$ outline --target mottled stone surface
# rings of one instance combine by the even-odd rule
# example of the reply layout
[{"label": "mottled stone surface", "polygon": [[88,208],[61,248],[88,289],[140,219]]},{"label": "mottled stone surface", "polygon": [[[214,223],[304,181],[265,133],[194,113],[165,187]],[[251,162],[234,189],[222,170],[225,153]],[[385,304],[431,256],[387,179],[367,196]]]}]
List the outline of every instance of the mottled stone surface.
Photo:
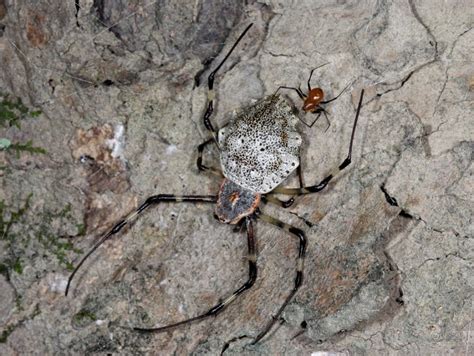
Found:
[{"label": "mottled stone surface", "polygon": [[[99,0],[57,1],[0,0],[0,94],[13,103],[19,97],[29,111],[41,110],[40,116],[21,119],[21,127],[1,127],[0,137],[46,149],[46,155],[0,150],[2,217],[0,244],[0,349],[2,355],[31,354],[219,354],[225,347],[225,354],[384,355],[472,354],[474,347],[473,193],[474,87],[474,17],[470,1],[248,1],[246,5],[233,1]],[[267,213],[306,231],[308,242],[304,284],[283,315],[286,322],[258,345],[248,345],[283,303],[293,284],[298,241],[272,225],[257,222],[258,274],[256,285],[215,318],[154,335],[141,335],[128,329],[134,326],[166,325],[204,312],[247,280],[246,237],[213,219],[213,205],[164,204],[149,211],[132,227],[104,244],[80,269],[68,297],[63,296],[70,269],[112,224],[150,195],[161,193],[188,194],[217,194],[220,180],[197,171],[195,147],[209,136],[201,120],[206,104],[206,76],[249,22],[253,27],[216,78],[217,101],[214,122],[218,127],[235,115],[235,111],[269,94],[281,85],[305,87],[310,69],[328,63],[316,71],[311,85],[321,87],[330,99],[350,83],[348,91],[328,106],[330,128],[322,117],[312,128],[300,127],[303,138],[302,162],[305,183],[312,184],[345,158],[360,90],[367,89],[353,151],[353,164],[323,192],[298,198],[288,210],[269,205],[261,208]],[[215,148],[205,153],[205,160],[219,166]],[[298,108],[302,104],[295,92],[286,93]],[[297,180],[293,174],[287,184],[295,187]]]}]

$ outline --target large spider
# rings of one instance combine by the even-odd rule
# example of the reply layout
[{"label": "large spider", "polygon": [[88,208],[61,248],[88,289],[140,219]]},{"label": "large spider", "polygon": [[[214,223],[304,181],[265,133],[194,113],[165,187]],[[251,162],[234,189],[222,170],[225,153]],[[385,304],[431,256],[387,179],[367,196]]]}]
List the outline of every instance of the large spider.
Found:
[{"label": "large spider", "polygon": [[[299,241],[299,246],[294,287],[284,302],[264,328],[255,338],[253,344],[263,338],[277,321],[302,284],[304,261],[307,241],[303,231],[270,216],[263,214],[259,209],[260,203],[273,203],[285,208],[290,206],[294,201],[294,196],[319,192],[324,189],[336,175],[350,164],[355,131],[362,103],[364,91],[362,89],[355,117],[347,156],[341,164],[336,167],[318,184],[309,186],[302,186],[301,170],[297,170],[300,180],[300,188],[287,188],[278,186],[299,166],[299,150],[302,143],[301,137],[296,128],[299,118],[294,114],[295,110],[277,91],[245,109],[230,123],[219,130],[215,129],[210,120],[215,99],[214,80],[216,74],[253,24],[249,24],[217,67],[208,76],[208,100],[207,109],[203,117],[204,124],[213,136],[198,146],[197,166],[199,170],[212,172],[225,176],[217,195],[186,195],[160,194],[149,197],[135,210],[118,222],[108,233],[103,236],[81,260],[69,277],[65,293],[67,295],[73,278],[86,259],[101,245],[112,236],[118,233],[149,207],[164,202],[176,202],[211,203],[216,204],[215,217],[222,223],[245,226],[248,242],[249,277],[247,281],[230,295],[204,313],[194,317],[162,327],[152,328],[133,328],[142,332],[162,332],[181,325],[215,316],[245,291],[252,287],[257,277],[256,248],[254,233],[254,222],[258,219],[274,225],[295,236]],[[204,165],[202,161],[203,150],[210,143],[216,144],[220,153],[221,170]],[[320,115],[319,105],[322,101],[322,90],[318,88],[312,89],[308,83],[309,91],[307,96],[297,89],[299,96],[305,99],[305,106],[312,104],[309,111]],[[283,194],[292,197],[286,201],[279,200],[274,194]]]}]

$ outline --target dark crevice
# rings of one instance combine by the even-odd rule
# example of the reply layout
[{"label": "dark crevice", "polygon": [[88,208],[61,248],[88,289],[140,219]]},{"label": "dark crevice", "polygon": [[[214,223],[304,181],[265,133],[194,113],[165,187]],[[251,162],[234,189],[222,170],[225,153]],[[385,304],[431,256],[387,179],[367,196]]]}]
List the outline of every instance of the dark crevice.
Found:
[{"label": "dark crevice", "polygon": [[[106,7],[105,0],[94,0],[93,4],[93,8],[94,8],[97,14],[97,18],[99,19],[101,25],[106,27],[106,29],[114,34],[116,38],[122,41],[122,36],[119,30],[115,24],[110,25],[110,22],[113,22],[111,11],[115,9],[112,2],[107,9]],[[117,2],[117,11],[122,10]]]},{"label": "dark crevice", "polygon": [[414,73],[419,71],[425,67],[437,61],[439,57],[438,48],[438,43],[430,28],[425,24],[419,15],[415,6],[413,0],[409,0],[409,3],[411,11],[416,20],[424,27],[428,34],[430,38],[429,43],[434,49],[434,57],[429,61],[421,65],[412,71],[403,79],[398,87],[391,89],[389,89],[381,93],[377,93],[376,96],[379,97],[383,96],[383,95],[393,91],[398,90],[404,86],[405,84],[411,77]]},{"label": "dark crevice", "polygon": [[[395,197],[390,196],[387,191],[384,185],[382,184],[380,187],[380,188],[383,193],[388,204],[392,206],[400,207]],[[404,209],[402,207],[399,215],[400,216],[405,218],[414,219],[414,217]]]},{"label": "dark crevice", "polygon": [[399,214],[399,216],[404,217],[402,218],[414,219],[414,216],[410,214],[403,209],[402,209]]},{"label": "dark crevice", "polygon": [[379,97],[380,97],[390,92],[398,90],[402,88],[405,84],[411,77],[415,72],[417,70],[413,70],[403,79],[398,87],[392,88],[380,93],[377,93],[376,96]]},{"label": "dark crevice", "polygon": [[233,338],[226,342],[225,343],[221,351],[220,355],[223,355],[225,351],[229,348],[232,343],[240,340],[246,338],[251,338],[250,336],[243,334],[245,335],[238,336]]},{"label": "dark crevice", "polygon": [[80,4],[80,0],[74,0],[75,7],[76,11],[75,15],[76,19],[76,26],[80,28],[81,27],[79,23],[78,18],[79,12],[81,8]]},{"label": "dark crevice", "polygon": [[398,206],[398,204],[397,200],[393,197],[390,196],[386,190],[384,185],[381,185],[380,188],[384,194],[386,201],[392,206]]},{"label": "dark crevice", "polygon": [[200,77],[201,79],[201,75],[209,69],[214,59],[215,58],[208,58],[203,61],[203,68],[198,71],[194,77],[194,87],[199,87],[201,82]]},{"label": "dark crevice", "polygon": [[398,289],[398,295],[399,293],[398,297],[395,298],[395,301],[401,306],[405,305],[404,304],[403,296],[403,292],[401,288]]},{"label": "dark crevice", "polygon": [[429,41],[432,46],[434,46],[435,52],[435,61],[438,57],[438,43],[430,28],[427,26],[421,18],[419,14],[413,1],[414,0],[409,0],[409,5],[412,13],[415,18],[425,29],[429,35],[432,39],[433,40]]}]

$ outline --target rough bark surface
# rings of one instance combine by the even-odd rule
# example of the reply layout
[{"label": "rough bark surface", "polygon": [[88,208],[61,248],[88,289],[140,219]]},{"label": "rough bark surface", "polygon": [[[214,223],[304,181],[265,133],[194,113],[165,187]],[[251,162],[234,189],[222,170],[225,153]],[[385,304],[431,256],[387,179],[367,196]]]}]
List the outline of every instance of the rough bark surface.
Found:
[{"label": "rough bark surface", "polygon": [[[0,0],[0,115],[6,123],[17,117],[21,125],[2,128],[0,138],[45,149],[45,153],[7,148],[0,151],[1,180],[0,293],[0,355],[31,354],[191,354],[388,355],[473,354],[474,224],[473,142],[474,138],[474,40],[472,3],[468,1],[260,1],[82,0],[68,1]],[[144,335],[131,331],[129,327],[164,325],[203,313],[247,280],[246,237],[213,219],[213,205],[163,204],[144,214],[131,228],[104,244],[83,266],[73,283],[69,297],[63,296],[69,271],[105,230],[147,197],[159,193],[190,194],[216,194],[220,181],[196,170],[196,147],[210,136],[201,121],[206,102],[207,73],[227,51],[247,24],[255,24],[216,78],[217,102],[214,123],[221,126],[234,112],[275,91],[280,84],[305,88],[310,69],[329,62],[316,72],[311,84],[321,87],[329,99],[351,83],[347,92],[328,106],[330,128],[322,117],[311,129],[300,125],[304,140],[301,158],[306,184],[314,184],[345,157],[360,89],[366,89],[351,165],[321,193],[299,197],[289,210],[266,205],[266,212],[304,230],[309,238],[303,286],[283,314],[285,322],[259,345],[248,345],[280,307],[292,287],[296,269],[297,239],[260,221],[257,225],[259,275],[254,287],[214,318],[163,333]],[[218,167],[217,150],[209,150],[204,157]],[[298,109],[302,101],[292,92],[286,93]],[[298,181],[293,175],[286,184],[294,187]]]}]

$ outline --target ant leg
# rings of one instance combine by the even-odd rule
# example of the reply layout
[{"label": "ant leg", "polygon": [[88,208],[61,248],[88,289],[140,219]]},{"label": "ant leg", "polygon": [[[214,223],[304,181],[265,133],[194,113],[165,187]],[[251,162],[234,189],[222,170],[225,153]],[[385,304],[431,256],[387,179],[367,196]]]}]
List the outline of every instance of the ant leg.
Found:
[{"label": "ant leg", "polygon": [[122,230],[122,228],[128,225],[139,215],[146,209],[152,205],[155,205],[161,202],[192,202],[215,203],[217,200],[217,196],[201,195],[193,195],[177,196],[169,194],[162,194],[151,196],[135,210],[118,222],[117,222],[113,228],[98,241],[80,261],[71,274],[68,279],[65,294],[67,296],[72,281],[74,277],[87,258],[108,239]]},{"label": "ant leg", "polygon": [[308,91],[311,91],[311,87],[310,83],[313,73],[315,70],[320,68],[330,63],[328,62],[329,63],[325,63],[319,66],[312,69],[310,73],[310,75],[308,79],[307,86],[308,84]]},{"label": "ant leg", "polygon": [[292,290],[285,300],[283,304],[261,332],[260,332],[252,343],[254,344],[261,340],[271,329],[275,323],[279,320],[282,313],[294,296],[302,284],[303,278],[304,259],[305,255],[307,241],[304,232],[301,230],[288,224],[282,222],[270,216],[260,213],[256,216],[262,220],[278,227],[289,233],[295,235],[299,240],[299,250],[297,262],[297,268],[295,282],[294,286]]},{"label": "ant leg", "polygon": [[357,110],[354,122],[350,141],[348,154],[344,161],[337,167],[330,171],[330,172],[322,181],[315,185],[301,188],[290,188],[278,187],[271,192],[273,193],[280,193],[290,195],[299,195],[318,192],[324,189],[331,180],[340,172],[345,168],[350,165],[351,161],[353,143],[356,129],[364,94],[364,90],[362,90],[361,93]]},{"label": "ant leg", "polygon": [[337,96],[331,99],[326,101],[323,101],[319,104],[327,104],[333,101],[334,101],[340,97],[347,89],[352,83],[349,83]]},{"label": "ant leg", "polygon": [[252,216],[250,216],[245,219],[247,233],[248,245],[249,276],[247,281],[231,295],[224,300],[213,307],[203,314],[172,324],[163,327],[153,328],[141,328],[135,327],[134,330],[144,332],[163,332],[176,327],[189,323],[204,319],[208,317],[217,315],[220,312],[241,294],[253,286],[257,278],[256,249],[256,245],[254,235]]},{"label": "ant leg", "polygon": [[301,99],[303,100],[307,97],[306,96],[298,86],[298,88],[285,86],[279,86],[277,90],[275,91],[274,95],[277,94],[280,89],[285,89],[292,90],[296,91],[296,92]]},{"label": "ant leg", "polygon": [[242,33],[231,48],[224,58],[216,68],[209,74],[208,81],[208,102],[206,111],[203,117],[204,124],[207,129],[213,133],[215,141],[217,142],[217,130],[213,126],[210,119],[214,109],[213,105],[215,97],[215,93],[213,88],[214,86],[214,80],[216,74],[231,54],[235,48],[242,39],[253,24],[250,24]]}]

